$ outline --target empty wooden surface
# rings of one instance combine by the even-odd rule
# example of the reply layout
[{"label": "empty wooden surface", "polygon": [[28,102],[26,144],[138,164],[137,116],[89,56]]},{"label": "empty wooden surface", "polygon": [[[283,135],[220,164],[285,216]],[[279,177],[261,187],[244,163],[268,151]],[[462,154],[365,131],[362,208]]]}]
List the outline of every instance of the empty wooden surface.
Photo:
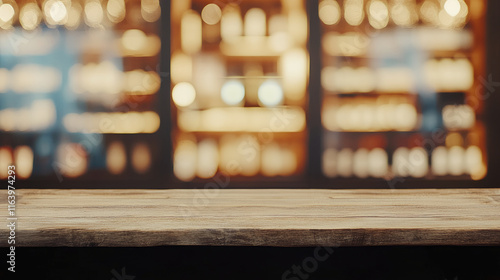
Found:
[{"label": "empty wooden surface", "polygon": [[[17,211],[16,246],[149,246],[172,245],[275,246],[361,246],[384,245],[500,245],[500,189],[383,190],[221,190],[32,190],[17,190]],[[0,195],[0,203],[5,222],[7,217],[7,194],[4,190]],[[7,246],[7,226],[2,226],[0,232],[2,246]]]}]

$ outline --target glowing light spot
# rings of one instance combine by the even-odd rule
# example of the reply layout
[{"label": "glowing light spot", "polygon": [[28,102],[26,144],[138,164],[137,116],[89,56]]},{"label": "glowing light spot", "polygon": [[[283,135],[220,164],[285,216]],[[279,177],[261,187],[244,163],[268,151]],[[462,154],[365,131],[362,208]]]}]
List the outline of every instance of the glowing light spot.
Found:
[{"label": "glowing light spot", "polygon": [[354,175],[360,178],[366,178],[369,174],[369,168],[368,163],[369,153],[367,149],[362,148],[354,152],[353,163],[353,171]]},{"label": "glowing light spot", "polygon": [[106,6],[107,14],[108,12],[108,17],[112,22],[117,23],[122,21],[125,17],[126,12],[126,8],[124,0],[109,0]]},{"label": "glowing light spot", "polygon": [[461,7],[460,2],[457,0],[446,0],[446,1],[444,4],[444,8],[447,13],[451,16],[454,17],[458,15],[460,11]]},{"label": "glowing light spot", "polygon": [[37,4],[35,3],[29,3],[22,7],[22,8],[20,12],[19,20],[23,28],[27,30],[32,30],[36,28],[40,23],[42,18],[42,14]]},{"label": "glowing light spot", "polygon": [[271,80],[268,80],[261,85],[258,90],[258,97],[260,101],[264,106],[271,107],[276,106],[281,104],[283,100],[283,91],[280,85],[280,84],[275,81]]},{"label": "glowing light spot", "polygon": [[94,1],[90,2],[87,2],[87,3],[84,8],[85,16],[85,20],[87,24],[91,27],[99,27],[102,23],[104,16],[104,12],[100,2],[98,1]]},{"label": "glowing light spot", "polygon": [[324,0],[320,2],[319,7],[319,16],[322,22],[327,25],[333,25],[338,23],[341,17],[341,12],[340,7],[337,1],[333,0]]},{"label": "glowing light spot", "polygon": [[197,164],[197,146],[195,142],[191,140],[181,140],[178,144],[174,152],[173,161],[173,172],[177,178],[183,181],[188,181],[193,180],[196,174]]},{"label": "glowing light spot", "polygon": [[433,150],[431,157],[431,169],[434,175],[443,176],[447,174],[448,170],[448,152],[446,148],[442,146],[439,146]]},{"label": "glowing light spot", "polygon": [[151,163],[151,152],[149,148],[146,144],[142,143],[137,143],[134,147],[132,151],[132,165],[133,167],[136,172],[141,174],[145,173],[149,170]]},{"label": "glowing light spot", "polygon": [[393,154],[392,167],[392,172],[393,172],[395,176],[402,177],[406,177],[410,175],[409,153],[409,152],[408,148],[404,147],[398,147]]},{"label": "glowing light spot", "polygon": [[54,165],[58,167],[58,171],[65,177],[73,178],[78,177],[84,174],[87,170],[88,166],[88,162],[87,153],[82,145],[74,143],[68,143],[66,144],[62,144],[58,147],[57,152],[57,159]]},{"label": "glowing light spot", "polygon": [[436,3],[430,0],[425,0],[420,7],[420,13],[422,21],[429,24],[437,24],[439,20],[439,9]]},{"label": "glowing light spot", "polygon": [[8,176],[8,166],[14,163],[11,151],[12,150],[8,147],[0,147],[0,179],[6,179]]},{"label": "glowing light spot", "polygon": [[337,168],[337,172],[340,176],[344,177],[348,177],[352,176],[353,160],[353,153],[351,149],[345,148],[340,151],[337,155],[337,164],[336,162]]},{"label": "glowing light spot", "polygon": [[371,26],[377,29],[381,29],[387,26],[389,19],[389,12],[387,6],[384,2],[376,0],[377,1],[372,1],[369,5],[369,22]]},{"label": "glowing light spot", "polygon": [[206,24],[213,25],[217,24],[221,19],[222,15],[222,11],[218,5],[212,3],[205,6],[202,11],[201,14],[202,19]]},{"label": "glowing light spot", "polygon": [[58,25],[65,24],[68,18],[68,13],[66,5],[61,1],[53,0],[48,0],[44,5],[44,12],[46,20],[49,24]]},{"label": "glowing light spot", "polygon": [[229,5],[224,8],[223,14],[221,20],[221,37],[223,41],[230,41],[235,39],[242,35],[243,27],[243,21],[241,17],[240,12],[238,7],[233,5]]},{"label": "glowing light spot", "polygon": [[[219,160],[219,153],[217,143],[214,139],[206,139],[199,142],[198,146],[197,165],[197,169],[196,173],[198,177],[203,178],[209,178],[213,177],[216,173],[218,168]],[[191,177],[192,175],[188,176]]]},{"label": "glowing light spot", "polygon": [[202,42],[202,24],[200,15],[196,12],[192,10],[188,10],[183,14],[181,22],[181,46],[183,51],[188,54],[192,54],[197,52],[201,50]]},{"label": "glowing light spot", "polygon": [[270,144],[263,147],[262,154],[262,174],[269,177],[276,176],[280,174],[282,169],[283,163],[281,155],[281,148],[274,142]]},{"label": "glowing light spot", "polygon": [[284,53],[281,57],[279,61],[279,73],[283,78],[282,82],[283,84],[283,89],[287,99],[294,100],[300,100],[304,97],[306,90],[308,74],[308,57],[307,53],[303,49],[295,48]]},{"label": "glowing light spot", "polygon": [[193,62],[192,57],[181,52],[177,52],[172,55],[171,62],[171,81],[175,84],[182,82],[191,82],[192,78],[193,68]]},{"label": "glowing light spot", "polygon": [[244,24],[244,34],[247,36],[265,36],[266,34],[266,17],[265,12],[261,9],[257,8],[253,8],[249,10],[248,10],[246,14],[245,13]]},{"label": "glowing light spot", "polygon": [[0,24],[4,24],[12,21],[14,17],[15,13],[15,11],[14,7],[10,4],[3,3],[5,4],[0,5]]},{"label": "glowing light spot", "polygon": [[240,81],[232,80],[227,82],[222,86],[221,93],[221,97],[222,99],[226,104],[231,106],[236,105],[242,102],[245,96],[245,89],[243,85]]},{"label": "glowing light spot", "polygon": [[68,19],[65,25],[65,27],[69,29],[69,30],[73,30],[77,28],[80,25],[81,21],[82,7],[77,3],[72,3],[68,13]]},{"label": "glowing light spot", "polygon": [[419,177],[423,177],[427,174],[428,170],[428,155],[424,148],[418,147],[416,147],[411,149],[408,156],[409,160],[410,167],[409,171],[411,176],[419,178]]},{"label": "glowing light spot", "polygon": [[109,145],[109,146],[107,150],[106,158],[106,162],[107,168],[110,173],[115,175],[120,174],[123,172],[126,166],[127,159],[126,156],[126,151],[124,145],[120,142],[114,142]]},{"label": "glowing light spot", "polygon": [[337,155],[337,151],[333,148],[328,148],[323,152],[322,161],[322,166],[323,174],[326,176],[331,177],[335,177],[337,174],[336,168],[337,164],[336,165],[337,158],[336,160]]},{"label": "glowing light spot", "polygon": [[141,14],[144,20],[148,22],[154,22],[158,20],[161,14],[160,4],[160,0],[141,0]]},{"label": "glowing light spot", "polygon": [[363,0],[345,0],[344,3],[344,17],[347,23],[352,26],[357,26],[361,24],[364,18],[363,4]]},{"label": "glowing light spot", "polygon": [[386,151],[380,148],[375,148],[369,152],[368,160],[369,172],[371,176],[376,177],[382,177],[387,173],[388,169],[388,157]]},{"label": "glowing light spot", "polygon": [[449,149],[448,154],[448,173],[455,176],[461,175],[464,173],[465,165],[465,152],[463,147],[458,146],[454,146]]},{"label": "glowing light spot", "polygon": [[172,98],[174,103],[178,106],[182,107],[186,107],[192,104],[194,101],[196,97],[196,92],[193,86],[189,83],[185,82],[181,82],[174,87],[172,91]]},{"label": "glowing light spot", "polygon": [[146,46],[147,40],[146,34],[141,30],[135,29],[131,29],[124,32],[121,40],[122,44],[126,49],[134,51],[138,51],[142,49]]}]

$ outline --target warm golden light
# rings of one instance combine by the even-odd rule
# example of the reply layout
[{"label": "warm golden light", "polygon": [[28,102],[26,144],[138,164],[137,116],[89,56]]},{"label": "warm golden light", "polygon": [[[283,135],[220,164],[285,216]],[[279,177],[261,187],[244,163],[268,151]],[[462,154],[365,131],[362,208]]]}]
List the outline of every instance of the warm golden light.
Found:
[{"label": "warm golden light", "polygon": [[467,129],[473,127],[475,123],[475,113],[473,109],[468,105],[447,105],[443,108],[442,115],[444,124],[446,128],[451,129]]},{"label": "warm golden light", "polygon": [[411,169],[411,164],[409,161],[409,152],[408,148],[404,147],[398,147],[393,154],[392,163],[392,171],[394,175],[394,176],[401,177],[407,177],[410,175]]},{"label": "warm golden light", "polygon": [[380,148],[375,148],[369,152],[368,159],[368,166],[369,172],[372,177],[383,177],[387,174],[388,168],[388,156],[385,150],[384,150]]},{"label": "warm golden light", "polygon": [[82,6],[81,8],[80,4],[74,2],[71,6],[68,13],[68,19],[65,25],[65,27],[71,30],[78,28],[81,22]]},{"label": "warm golden light", "polygon": [[141,174],[145,173],[150,169],[152,158],[151,152],[149,148],[146,144],[142,143],[137,143],[133,148],[131,158],[132,156],[132,166],[136,172]]},{"label": "warm golden light", "polygon": [[325,24],[328,25],[333,25],[338,23],[341,17],[341,12],[340,7],[337,1],[333,0],[324,0],[319,3],[319,9],[318,11],[320,20]]},{"label": "warm golden light", "polygon": [[[218,146],[216,141],[212,139],[206,139],[198,142],[198,147],[197,162],[196,173],[198,177],[207,179],[213,177],[216,173],[218,169],[219,161],[219,155]],[[185,177],[193,177],[191,175]]]},{"label": "warm golden light", "polygon": [[22,7],[20,12],[19,19],[20,23],[25,30],[34,30],[40,23],[42,19],[42,13],[37,4],[35,3],[28,3]]},{"label": "warm golden light", "polygon": [[130,50],[135,51],[141,50],[145,46],[147,42],[147,38],[145,33],[141,30],[135,29],[131,29],[124,32],[121,41],[123,45],[125,48]]},{"label": "warm golden light", "polygon": [[358,32],[348,32],[341,34],[334,32],[328,32],[323,35],[322,42],[322,48],[325,53],[332,56],[361,56],[366,54],[368,50],[370,43],[370,38],[362,33]]},{"label": "warm golden light", "polygon": [[30,177],[32,173],[33,170],[34,156],[32,149],[28,146],[18,146],[14,151],[14,159],[16,167],[16,176],[19,176],[19,178],[25,179]]},{"label": "warm golden light", "polygon": [[244,19],[244,32],[245,36],[266,36],[266,14],[262,9],[258,8],[252,8],[246,12]]},{"label": "warm golden light", "polygon": [[[279,73],[281,74],[284,93],[286,98],[292,100],[301,100],[305,96],[308,78],[308,68],[309,70],[308,56],[306,51],[299,48],[286,51],[280,58],[279,63]],[[265,101],[260,101],[267,106],[274,106],[272,105],[267,105]],[[279,105],[279,102],[275,103]]]},{"label": "warm golden light", "polygon": [[192,54],[197,52],[201,50],[202,42],[202,23],[200,15],[196,11],[188,10],[183,14],[181,22],[181,47],[184,52],[188,54]]},{"label": "warm golden light", "polygon": [[343,148],[337,155],[337,174],[343,177],[348,177],[352,176],[353,170],[353,152],[352,150],[348,148]]},{"label": "warm golden light", "polygon": [[91,27],[100,27],[102,24],[104,17],[104,13],[103,8],[101,5],[100,1],[96,0],[88,0],[85,5],[84,7],[85,19],[86,24]]},{"label": "warm golden light", "polygon": [[120,22],[124,19],[126,14],[126,10],[125,1],[123,0],[108,0],[108,2],[106,6],[106,9],[108,17],[111,22],[116,23]]},{"label": "warm golden light", "polygon": [[482,153],[480,148],[476,146],[470,146],[466,149],[465,156],[465,168],[467,173],[473,175],[471,174],[476,174],[481,173],[481,168],[483,164]]},{"label": "warm golden light", "polygon": [[67,5],[67,1],[49,0],[44,3],[44,4],[43,8],[46,22],[51,25],[60,25],[65,24],[68,18],[68,14]]},{"label": "warm golden light", "polygon": [[244,86],[240,81],[234,80],[230,80],[225,83],[222,87],[221,92],[221,97],[224,102],[225,103],[230,106],[241,104],[245,96],[245,90]]},{"label": "warm golden light", "polygon": [[221,19],[222,16],[222,12],[219,6],[215,4],[212,3],[207,5],[203,8],[201,15],[202,19],[206,24],[213,25],[218,24]]},{"label": "warm golden light", "polygon": [[468,90],[472,87],[474,80],[474,72],[472,64],[468,59],[464,58],[452,59],[446,58],[439,60],[433,59],[426,62],[424,66],[424,76],[426,84],[432,89],[439,91],[464,91]]},{"label": "warm golden light", "polygon": [[235,39],[241,36],[243,32],[243,22],[238,6],[229,5],[224,8],[221,20],[221,37],[223,41],[230,41]]},{"label": "warm golden light", "polygon": [[345,0],[344,3],[344,17],[347,23],[352,26],[357,26],[361,24],[364,18],[364,14],[363,5],[364,5],[363,0]]},{"label": "warm golden light", "polygon": [[378,0],[373,0],[369,3],[368,8],[368,18],[370,25],[376,29],[381,29],[387,26],[387,25],[389,21],[389,12],[386,3],[382,1]]},{"label": "warm golden light", "polygon": [[[201,111],[180,111],[178,117],[178,125],[181,130],[191,132],[197,131],[214,132],[243,132],[264,132],[268,131],[277,132],[294,132],[303,131],[305,127],[305,113],[303,109],[295,107],[283,108],[268,108],[250,107],[246,108],[236,107],[227,107],[225,108],[212,108]],[[286,116],[286,120],[281,120],[281,116]]]},{"label": "warm golden light", "polygon": [[186,107],[192,104],[195,100],[196,96],[196,92],[193,86],[189,83],[185,82],[182,82],[176,85],[175,85],[172,91],[172,99],[174,103],[178,106],[182,107]]},{"label": "warm golden light", "polygon": [[183,82],[192,82],[193,62],[191,56],[185,54],[181,52],[175,52],[171,58],[171,77],[172,83],[176,84]]},{"label": "warm golden light", "polygon": [[127,159],[125,147],[121,142],[115,141],[110,144],[107,150],[106,157],[106,163],[108,171],[112,174],[117,175],[122,173],[125,169],[127,163]]},{"label": "warm golden light", "polygon": [[146,22],[153,22],[157,21],[160,17],[161,13],[160,5],[160,1],[158,0],[141,0],[141,14],[143,18]]},{"label": "warm golden light", "polygon": [[76,113],[67,114],[63,119],[63,124],[66,130],[70,132],[97,133],[133,134],[142,133],[153,133],[157,131],[160,124],[160,120],[157,113],[150,111],[144,112],[132,112],[122,113],[118,112],[106,113],[92,113],[74,114]]},{"label": "warm golden light", "polygon": [[307,14],[302,10],[297,10],[293,9],[295,10],[290,11],[288,15],[288,32],[291,36],[295,45],[299,46],[303,46],[306,42],[308,37],[308,27],[309,23],[307,18]]},{"label": "warm golden light", "polygon": [[452,146],[448,151],[448,173],[455,176],[462,175],[464,172],[465,164],[464,160],[465,152],[463,147],[459,146]]},{"label": "warm golden light", "polygon": [[9,131],[38,131],[49,128],[51,126],[55,123],[56,115],[55,104],[50,100],[37,100],[32,103],[30,107],[25,107],[18,109],[6,109],[0,110],[0,130]]},{"label": "warm golden light", "polygon": [[451,16],[453,17],[457,16],[460,11],[461,8],[460,3],[458,0],[446,0],[446,1],[443,6],[445,11]]},{"label": "warm golden light", "polygon": [[15,10],[13,6],[8,3],[4,3],[0,5],[0,26],[1,28],[6,29],[10,28],[14,19],[15,14]]},{"label": "warm golden light", "polygon": [[62,80],[62,74],[58,69],[51,67],[47,67],[36,64],[17,64],[11,71],[10,79],[11,78],[10,84],[11,88],[14,92],[22,94],[27,93],[50,93],[57,90],[61,86]]},{"label": "warm golden light", "polygon": [[[160,78],[156,72],[152,71],[147,72],[143,70],[132,70],[124,73],[123,79],[124,83],[123,90],[129,95],[148,95],[155,94],[159,90],[161,82]],[[106,91],[114,94],[114,85],[110,84],[110,88]],[[117,77],[117,82],[121,81],[120,77]]]},{"label": "warm golden light", "polygon": [[369,152],[367,149],[361,148],[354,152],[353,161],[353,174],[358,177],[361,178],[366,178],[369,174],[369,167],[368,163],[369,156]]},{"label": "warm golden light", "polygon": [[174,151],[173,160],[173,169],[175,176],[179,179],[183,181],[189,181],[195,178],[197,168],[197,146],[195,142],[191,140],[187,140],[180,141]]},{"label": "warm golden light", "polygon": [[79,177],[86,173],[88,166],[88,157],[87,153],[82,145],[73,143],[60,144],[57,150],[56,163],[55,163],[59,171],[62,175],[66,177],[73,178]]},{"label": "warm golden light", "polygon": [[424,148],[418,147],[416,147],[411,149],[408,155],[409,163],[409,171],[411,176],[419,178],[427,175],[429,167],[428,164],[428,155]]},{"label": "warm golden light", "polygon": [[283,100],[283,91],[280,84],[278,82],[271,80],[269,80],[261,84],[258,91],[258,97],[263,106],[269,107],[273,107],[282,104]]},{"label": "warm golden light", "polygon": [[270,145],[265,145],[262,149],[261,162],[262,168],[261,173],[265,176],[271,177],[281,175],[283,168],[284,163],[280,146],[275,143],[268,144]]},{"label": "warm golden light", "polygon": [[400,1],[390,7],[390,15],[392,20],[396,25],[403,26],[409,26],[416,23],[418,20],[418,16],[414,2],[406,1]]},{"label": "warm golden light", "polygon": [[375,104],[369,103],[351,104],[347,103],[339,106],[324,106],[322,113],[322,122],[325,128],[331,131],[387,131],[391,130],[402,131],[410,131],[416,127],[418,122],[418,114],[414,105],[405,103],[397,104]]},{"label": "warm golden light", "polygon": [[323,152],[322,161],[322,170],[324,175],[328,177],[335,177],[337,174],[337,158],[336,160],[337,155],[337,151],[333,148],[328,148]]},{"label": "warm golden light", "polygon": [[446,148],[442,146],[439,146],[433,150],[431,157],[431,169],[434,175],[443,176],[447,174],[448,172],[448,152]]},{"label": "warm golden light", "polygon": [[5,179],[9,176],[8,171],[8,166],[14,164],[12,153],[10,148],[8,147],[0,147],[0,179]]},{"label": "warm golden light", "polygon": [[439,20],[439,8],[435,1],[431,0],[426,0],[421,4],[420,9],[420,13],[422,21],[429,24],[436,25],[438,24]]}]

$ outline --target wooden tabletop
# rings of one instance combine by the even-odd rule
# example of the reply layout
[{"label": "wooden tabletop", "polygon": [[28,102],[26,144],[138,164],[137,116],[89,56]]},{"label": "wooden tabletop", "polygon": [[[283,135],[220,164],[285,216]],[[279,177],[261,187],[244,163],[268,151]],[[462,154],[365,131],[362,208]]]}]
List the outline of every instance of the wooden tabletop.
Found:
[{"label": "wooden tabletop", "polygon": [[[272,189],[258,190],[78,190],[32,190],[24,189],[16,191],[16,246],[149,246],[172,245],[257,246],[360,246],[387,245],[500,245],[500,189],[380,190],[276,190]],[[7,194],[4,190],[0,195],[0,207],[7,225]],[[2,225],[0,232],[2,246],[7,246],[8,227]]]}]

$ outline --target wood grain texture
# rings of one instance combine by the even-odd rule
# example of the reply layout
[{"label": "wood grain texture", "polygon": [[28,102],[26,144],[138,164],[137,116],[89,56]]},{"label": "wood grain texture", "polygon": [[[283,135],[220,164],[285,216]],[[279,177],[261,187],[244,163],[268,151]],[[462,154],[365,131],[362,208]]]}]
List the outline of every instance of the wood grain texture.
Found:
[{"label": "wood grain texture", "polygon": [[[226,189],[216,190],[34,190],[17,190],[17,211],[16,246],[150,246],[173,245],[256,246],[354,246],[402,245],[500,245],[500,189],[382,190],[232,190]],[[0,193],[0,203],[5,223],[7,216],[6,191]],[[0,228],[1,246],[7,246],[8,227],[4,226]]]}]

